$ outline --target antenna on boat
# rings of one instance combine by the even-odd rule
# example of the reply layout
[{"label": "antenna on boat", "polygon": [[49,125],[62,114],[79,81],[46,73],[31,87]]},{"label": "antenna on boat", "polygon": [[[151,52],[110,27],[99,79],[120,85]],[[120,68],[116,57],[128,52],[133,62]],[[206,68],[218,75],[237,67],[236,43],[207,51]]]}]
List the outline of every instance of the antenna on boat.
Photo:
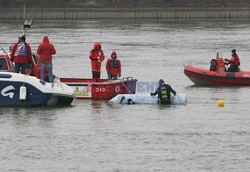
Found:
[{"label": "antenna on boat", "polygon": [[32,19],[26,19],[26,0],[24,2],[24,4],[23,11],[24,9],[23,14],[23,23],[24,21],[23,26],[23,35],[25,35],[27,31],[27,29],[30,29],[32,24]]},{"label": "antenna on boat", "polygon": [[216,57],[217,60],[219,57],[219,52],[217,52]]},{"label": "antenna on boat", "polygon": [[222,58],[222,53],[221,52],[217,52],[216,57],[216,59],[221,58]]}]

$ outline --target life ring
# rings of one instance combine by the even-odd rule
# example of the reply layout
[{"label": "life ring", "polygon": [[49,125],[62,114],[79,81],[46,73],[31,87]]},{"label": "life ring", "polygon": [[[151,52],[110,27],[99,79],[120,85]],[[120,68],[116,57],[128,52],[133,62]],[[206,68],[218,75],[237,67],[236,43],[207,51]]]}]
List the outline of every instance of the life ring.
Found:
[{"label": "life ring", "polygon": [[120,89],[120,86],[118,84],[115,88],[115,92],[118,93],[119,93]]}]

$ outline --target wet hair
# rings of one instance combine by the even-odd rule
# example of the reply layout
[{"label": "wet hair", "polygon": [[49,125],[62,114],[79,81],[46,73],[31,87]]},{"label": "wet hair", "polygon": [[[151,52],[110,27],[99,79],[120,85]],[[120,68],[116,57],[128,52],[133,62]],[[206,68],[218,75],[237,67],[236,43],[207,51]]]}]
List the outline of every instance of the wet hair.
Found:
[{"label": "wet hair", "polygon": [[127,102],[129,104],[135,104],[131,98],[129,98]]}]

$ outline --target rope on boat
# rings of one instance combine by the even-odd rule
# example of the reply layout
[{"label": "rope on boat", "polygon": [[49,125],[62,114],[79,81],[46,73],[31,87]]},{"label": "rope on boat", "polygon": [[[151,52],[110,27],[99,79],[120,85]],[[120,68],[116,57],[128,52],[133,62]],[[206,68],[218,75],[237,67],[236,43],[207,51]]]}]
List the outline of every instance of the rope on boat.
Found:
[{"label": "rope on boat", "polygon": [[65,71],[73,78],[75,78],[69,71],[58,62],[57,61],[55,58],[52,59]]},{"label": "rope on boat", "polygon": [[133,94],[127,87],[124,83],[123,81],[122,83],[124,87],[125,87],[129,94]]},{"label": "rope on boat", "polygon": [[9,59],[10,61],[11,58],[9,54],[7,52],[2,45],[1,43],[0,45],[1,49],[2,49]]}]

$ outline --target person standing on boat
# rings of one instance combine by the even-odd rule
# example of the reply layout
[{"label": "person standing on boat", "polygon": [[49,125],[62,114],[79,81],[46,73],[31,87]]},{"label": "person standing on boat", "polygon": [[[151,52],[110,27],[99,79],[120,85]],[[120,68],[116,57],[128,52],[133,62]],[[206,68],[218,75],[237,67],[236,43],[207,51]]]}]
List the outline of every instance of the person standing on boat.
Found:
[{"label": "person standing on boat", "polygon": [[105,58],[104,54],[101,48],[101,44],[97,42],[97,43],[94,44],[94,50],[93,48],[90,52],[90,54],[89,58],[91,59],[92,73],[92,78],[96,80],[97,82],[99,78],[100,80],[101,67],[101,63]]},{"label": "person standing on boat", "polygon": [[17,43],[15,43],[12,49],[11,54],[11,61],[15,63],[15,67],[14,71],[15,73],[19,73],[21,69],[21,72],[22,74],[26,74],[27,65],[28,63],[32,63],[32,54],[31,49],[28,43],[26,43],[26,37],[23,35]]},{"label": "person standing on boat", "polygon": [[230,52],[232,52],[232,56],[231,59],[226,59],[224,60],[230,64],[230,67],[228,68],[228,72],[237,72],[239,71],[240,59],[238,55],[236,54],[236,50],[234,49]]},{"label": "person standing on boat", "polygon": [[158,95],[159,101],[158,103],[163,104],[171,104],[170,96],[170,92],[171,92],[175,95],[176,95],[176,91],[172,89],[172,87],[170,85],[166,84],[165,83],[161,78],[159,81],[159,85],[157,89],[154,93],[151,93],[151,97],[152,96]]},{"label": "person standing on boat", "polygon": [[111,55],[111,59],[108,59],[106,64],[106,68],[108,76],[108,79],[117,80],[117,76],[121,77],[121,63],[119,59],[117,59],[117,54],[114,50]]},{"label": "person standing on boat", "polygon": [[56,54],[56,51],[53,44],[50,43],[49,40],[48,36],[44,36],[43,41],[43,43],[39,45],[39,46],[36,53],[40,55],[39,62],[41,64],[40,79],[43,80],[44,80],[45,69],[47,65],[48,68],[49,82],[52,83],[54,78],[53,73],[52,59],[52,55]]}]

